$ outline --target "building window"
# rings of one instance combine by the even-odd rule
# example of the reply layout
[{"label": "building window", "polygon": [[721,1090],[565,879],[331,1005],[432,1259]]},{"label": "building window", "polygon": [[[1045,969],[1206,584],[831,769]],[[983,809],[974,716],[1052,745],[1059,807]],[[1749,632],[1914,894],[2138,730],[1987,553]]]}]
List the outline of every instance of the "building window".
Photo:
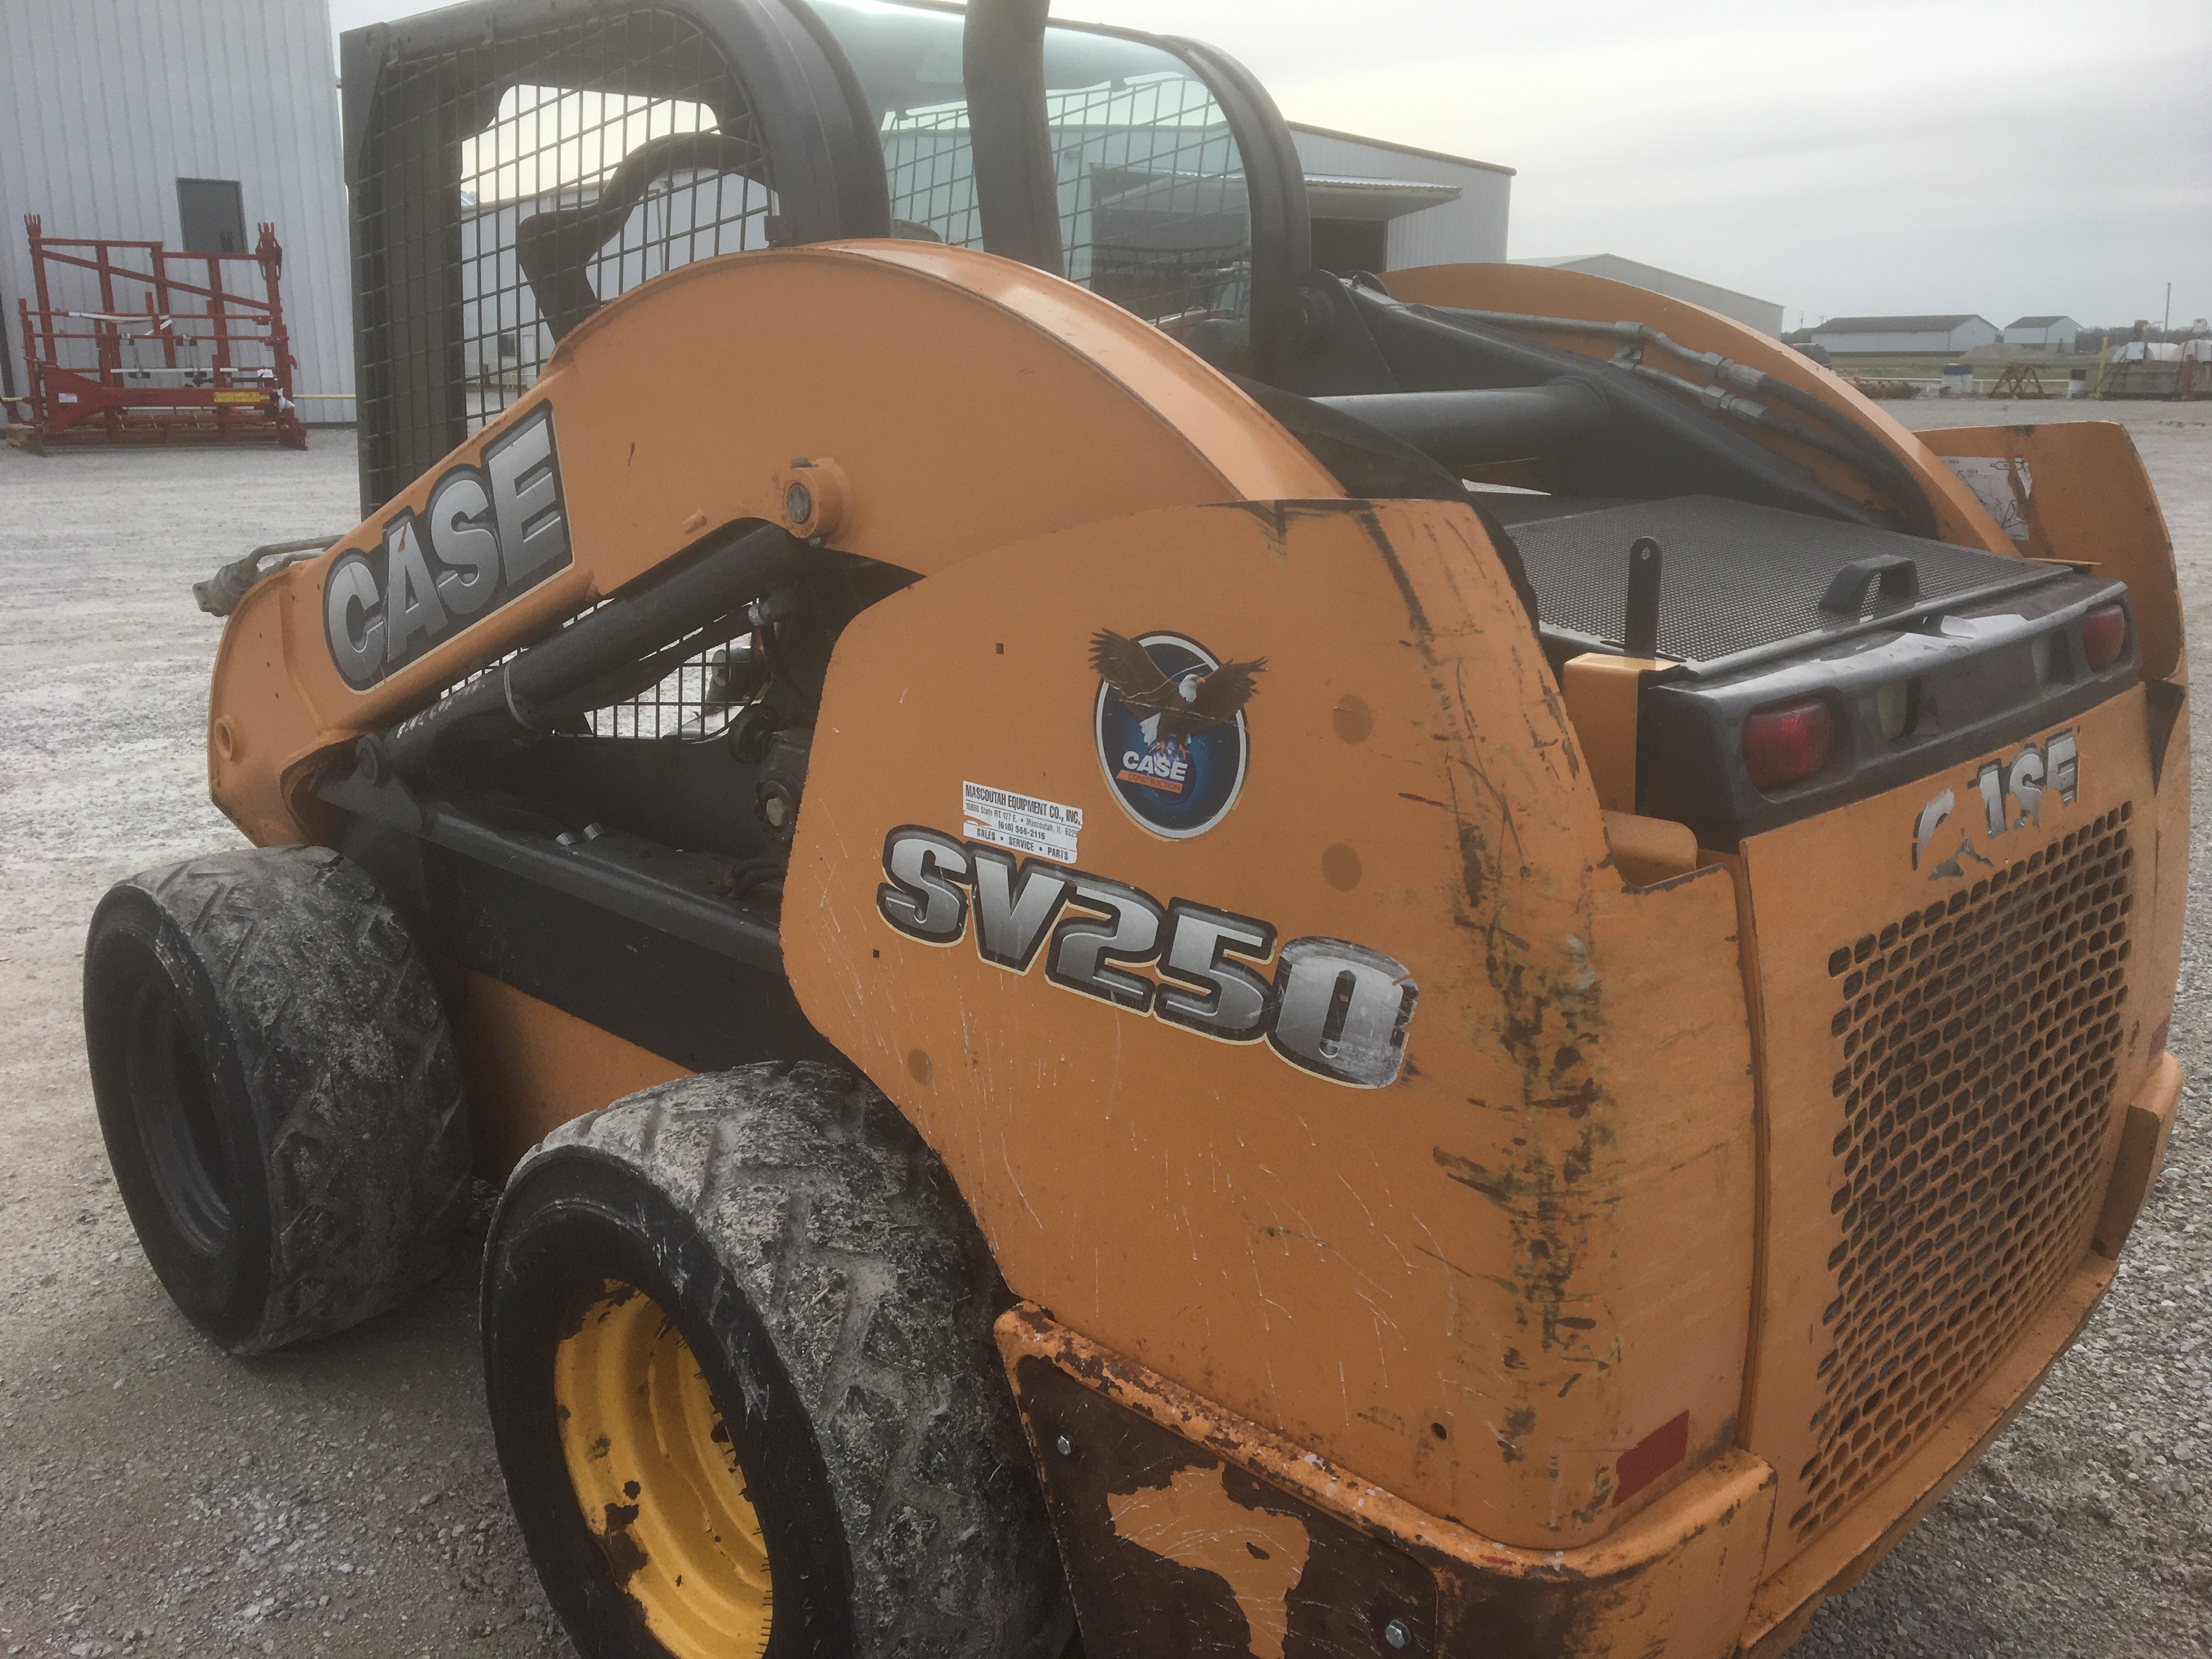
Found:
[{"label": "building window", "polygon": [[176,184],[183,250],[192,253],[243,253],[249,251],[246,239],[241,191],[239,181],[179,178]]}]

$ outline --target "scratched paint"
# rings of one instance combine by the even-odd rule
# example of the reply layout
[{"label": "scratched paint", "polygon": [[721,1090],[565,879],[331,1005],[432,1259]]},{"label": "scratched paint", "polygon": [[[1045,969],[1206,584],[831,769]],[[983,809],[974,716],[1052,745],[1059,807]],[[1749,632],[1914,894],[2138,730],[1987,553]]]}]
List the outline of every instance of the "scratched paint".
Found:
[{"label": "scratched paint", "polygon": [[[1733,892],[1724,871],[1632,892],[1612,865],[1595,795],[1540,652],[1474,515],[1440,503],[1308,501],[1153,513],[1002,549],[927,578],[858,619],[838,646],[822,718],[871,732],[870,744],[817,756],[787,896],[786,960],[810,1020],[890,1095],[943,1153],[1017,1294],[1056,1310],[1094,1337],[1427,1508],[1516,1546],[1568,1547],[1601,1535],[1668,1483],[1613,1508],[1615,1461],[1680,1412],[1701,1451],[1739,1409],[1750,1272],[1752,1098]],[[1152,1018],[901,935],[876,912],[880,872],[848,855],[938,811],[982,745],[1006,786],[1084,811],[1085,860],[1146,894],[1193,895],[1281,932],[1368,940],[1418,975],[1421,1000],[1395,1083],[1369,1092],[1297,1073],[1249,1044],[1192,1039]],[[1270,660],[1267,687],[1250,706],[1252,769],[1235,808],[1201,837],[1151,837],[1106,799],[1087,720],[1097,690],[1087,644],[1100,627],[1243,639]],[[1372,723],[1356,744],[1336,730],[1344,699],[1358,696]],[[1345,847],[1363,872],[1349,888],[1328,879],[1328,849]],[[1121,965],[1157,989],[1162,970],[1139,951]],[[987,730],[941,711],[988,706]],[[906,1065],[917,1048],[936,1060],[926,1081]]]}]

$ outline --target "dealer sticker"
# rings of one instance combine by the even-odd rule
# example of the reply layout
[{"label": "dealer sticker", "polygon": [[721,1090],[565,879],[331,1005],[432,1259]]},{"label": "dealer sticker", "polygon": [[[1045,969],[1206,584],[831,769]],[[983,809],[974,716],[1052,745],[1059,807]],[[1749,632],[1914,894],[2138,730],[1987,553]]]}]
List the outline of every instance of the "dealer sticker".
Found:
[{"label": "dealer sticker", "polygon": [[969,838],[1021,854],[1042,857],[1059,863],[1073,863],[1078,859],[1078,837],[1084,820],[1081,809],[968,781],[963,783],[964,836]]}]

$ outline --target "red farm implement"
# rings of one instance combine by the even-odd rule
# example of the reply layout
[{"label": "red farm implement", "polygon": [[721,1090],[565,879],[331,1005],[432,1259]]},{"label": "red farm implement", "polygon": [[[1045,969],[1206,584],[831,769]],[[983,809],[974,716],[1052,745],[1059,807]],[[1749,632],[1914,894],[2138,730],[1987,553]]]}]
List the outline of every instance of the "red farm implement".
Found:
[{"label": "red farm implement", "polygon": [[270,223],[262,223],[252,253],[179,252],[155,241],[47,237],[37,215],[26,217],[36,298],[19,300],[31,416],[27,445],[44,453],[52,447],[181,441],[270,442],[304,448],[307,435],[292,399],[293,366],[280,295],[281,249]]}]

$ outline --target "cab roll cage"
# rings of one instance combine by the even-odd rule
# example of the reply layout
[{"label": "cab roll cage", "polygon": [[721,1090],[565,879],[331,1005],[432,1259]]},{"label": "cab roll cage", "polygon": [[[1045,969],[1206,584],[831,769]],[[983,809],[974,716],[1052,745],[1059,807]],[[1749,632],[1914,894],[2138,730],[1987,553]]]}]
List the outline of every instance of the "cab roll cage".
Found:
[{"label": "cab roll cage", "polygon": [[[1935,521],[1922,491],[1878,439],[1816,399],[1636,324],[1565,325],[1621,331],[1714,378],[1720,405],[1673,371],[1595,359],[1518,331],[1561,319],[1419,307],[1315,271],[1304,173],[1290,131],[1264,88],[1229,55],[1187,39],[1047,19],[1048,0],[896,0],[872,16],[928,20],[941,52],[945,20],[959,19],[958,74],[915,75],[927,100],[878,112],[860,70],[873,68],[833,0],[471,0],[416,19],[349,32],[341,46],[354,252],[362,513],[370,516],[521,392],[538,363],[539,322],[556,341],[609,296],[586,274],[592,264],[627,289],[680,260],[611,234],[658,198],[684,254],[848,240],[939,233],[898,218],[920,191],[954,237],[1055,274],[1075,273],[1254,386],[1335,406],[1289,416],[1363,434],[1358,477],[1418,453],[1450,474],[1497,460],[1544,460],[1555,490],[1635,498],[1698,490],[1857,524],[1885,520],[1744,428],[1760,427],[1842,459],[1897,504],[1897,526],[1925,537]],[[1230,142],[1152,160],[1133,150],[1091,163],[1096,174],[1153,175],[1163,195],[1241,208],[1235,252],[1199,269],[1237,293],[1229,306],[1190,292],[1145,310],[1142,268],[1083,273],[1062,241],[1064,168],[1088,142],[1082,112],[1054,115],[1048,43],[1067,50],[1083,40],[1132,43],[1202,88]],[[618,160],[538,171],[549,106],[595,97],[596,144],[617,131]],[[462,198],[463,173],[493,180],[483,203]],[[686,106],[693,131],[652,132],[664,127]],[[1119,73],[1102,70],[1109,100],[1124,96]],[[969,175],[946,158],[964,144]]]},{"label": "cab roll cage", "polygon": [[[884,156],[870,105],[848,55],[808,0],[641,0],[629,7],[580,6],[573,0],[471,0],[415,19],[351,30],[341,39],[341,67],[362,416],[362,509],[370,514],[467,436],[471,415],[460,324],[464,240],[458,202],[433,204],[425,187],[456,177],[459,146],[490,119],[504,88],[525,82],[647,98],[697,97],[698,77],[668,64],[580,53],[575,32],[626,15],[680,18],[720,57],[730,88],[714,110],[726,134],[745,126],[764,149],[777,204],[768,240],[781,246],[893,234]],[[1178,60],[1212,95],[1238,150],[1250,206],[1250,370],[1264,378],[1297,330],[1297,281],[1310,265],[1310,231],[1302,169],[1289,131],[1264,87],[1230,56],[1194,41],[1099,25],[1045,21],[1048,0],[978,0],[965,10],[962,54],[984,250],[1061,272],[1060,207],[1046,118],[1042,47],[1047,28],[1144,42]],[[557,270],[561,252],[581,238],[557,234],[577,214],[547,213],[525,265],[533,283],[544,277],[544,319],[562,333],[592,302],[581,275]],[[911,9],[961,14],[939,0],[906,0]],[[393,246],[407,249],[404,273],[390,270]],[[384,176],[404,168],[405,183],[388,192]]]}]

